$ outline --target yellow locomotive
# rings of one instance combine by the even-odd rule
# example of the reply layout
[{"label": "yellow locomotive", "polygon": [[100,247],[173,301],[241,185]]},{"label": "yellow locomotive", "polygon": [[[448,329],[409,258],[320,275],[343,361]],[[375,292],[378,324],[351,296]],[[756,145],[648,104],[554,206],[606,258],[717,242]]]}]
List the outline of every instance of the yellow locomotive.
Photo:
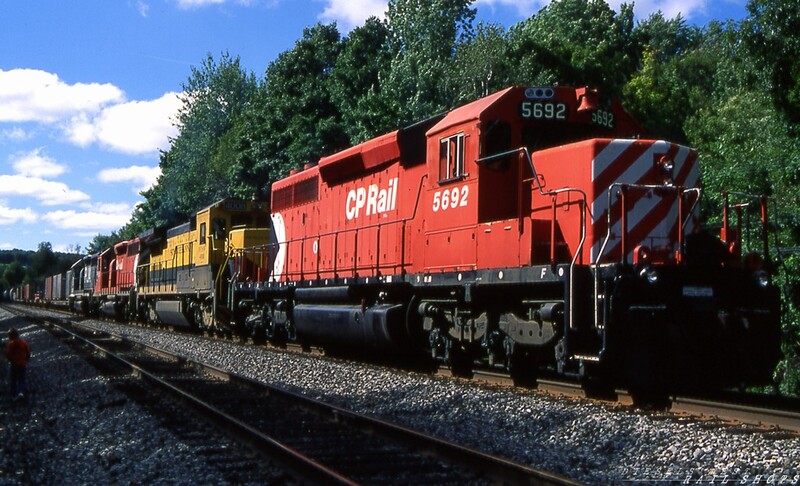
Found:
[{"label": "yellow locomotive", "polygon": [[228,331],[231,324],[226,307],[233,270],[231,256],[240,248],[267,244],[269,236],[269,203],[230,198],[219,201],[197,212],[190,221],[160,234],[154,232],[142,238],[144,244],[137,266],[137,308],[140,319],[182,327],[195,327],[203,330]]}]

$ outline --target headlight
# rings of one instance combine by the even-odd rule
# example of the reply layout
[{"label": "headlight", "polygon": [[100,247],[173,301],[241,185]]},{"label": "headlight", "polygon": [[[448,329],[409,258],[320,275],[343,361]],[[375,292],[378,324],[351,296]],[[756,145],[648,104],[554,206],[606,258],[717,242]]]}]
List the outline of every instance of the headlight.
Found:
[{"label": "headlight", "polygon": [[656,270],[651,265],[646,265],[639,271],[639,276],[645,280],[650,284],[655,284],[658,282],[659,276]]},{"label": "headlight", "polygon": [[770,285],[771,281],[770,276],[766,271],[761,270],[754,273],[756,281],[760,287],[765,288]]}]

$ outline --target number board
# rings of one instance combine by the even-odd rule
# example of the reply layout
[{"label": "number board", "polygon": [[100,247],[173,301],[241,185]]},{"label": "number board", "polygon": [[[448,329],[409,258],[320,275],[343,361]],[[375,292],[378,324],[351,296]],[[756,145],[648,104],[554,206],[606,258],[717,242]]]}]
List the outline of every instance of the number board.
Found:
[{"label": "number board", "polygon": [[226,210],[235,211],[245,211],[247,208],[247,203],[240,201],[227,201],[224,206]]},{"label": "number board", "polygon": [[599,109],[592,112],[591,120],[593,124],[601,126],[606,128],[613,129],[615,125],[614,114],[610,111]]},{"label": "number board", "polygon": [[563,121],[567,120],[569,113],[569,106],[565,103],[561,102],[539,101],[522,101],[519,108],[520,116],[524,119],[555,121]]}]

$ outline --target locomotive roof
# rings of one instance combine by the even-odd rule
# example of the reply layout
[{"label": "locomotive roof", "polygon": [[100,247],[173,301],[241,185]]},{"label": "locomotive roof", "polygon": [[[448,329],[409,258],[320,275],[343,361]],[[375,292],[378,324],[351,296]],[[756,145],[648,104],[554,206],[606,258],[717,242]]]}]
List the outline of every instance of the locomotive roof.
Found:
[{"label": "locomotive roof", "polygon": [[510,93],[525,88],[519,87],[510,87],[478,100],[454,109],[445,115],[443,119],[433,126],[425,135],[431,135],[442,131],[452,126],[463,123],[467,121],[479,119],[484,112],[504,97]]},{"label": "locomotive roof", "polygon": [[426,131],[442,119],[445,115],[439,114],[424,120],[377,137],[357,145],[328,156],[321,158],[317,167],[322,178],[329,183],[335,183],[382,166],[388,163],[399,161],[405,165],[411,165],[424,162],[424,140]]},{"label": "locomotive roof", "polygon": [[319,170],[323,178],[327,180],[333,178],[366,171],[397,159],[400,157],[400,148],[398,140],[399,129],[337,153],[320,159]]}]

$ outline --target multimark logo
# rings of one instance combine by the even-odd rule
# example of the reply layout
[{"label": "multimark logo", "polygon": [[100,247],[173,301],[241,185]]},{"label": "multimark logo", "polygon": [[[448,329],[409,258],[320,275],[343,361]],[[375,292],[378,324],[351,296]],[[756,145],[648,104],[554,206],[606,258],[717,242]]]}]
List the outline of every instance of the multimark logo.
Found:
[{"label": "multimark logo", "polygon": [[360,216],[363,209],[366,216],[384,213],[396,209],[398,178],[389,179],[388,187],[382,188],[376,184],[372,184],[367,187],[362,187],[349,191],[346,200],[346,216],[349,221]]}]

